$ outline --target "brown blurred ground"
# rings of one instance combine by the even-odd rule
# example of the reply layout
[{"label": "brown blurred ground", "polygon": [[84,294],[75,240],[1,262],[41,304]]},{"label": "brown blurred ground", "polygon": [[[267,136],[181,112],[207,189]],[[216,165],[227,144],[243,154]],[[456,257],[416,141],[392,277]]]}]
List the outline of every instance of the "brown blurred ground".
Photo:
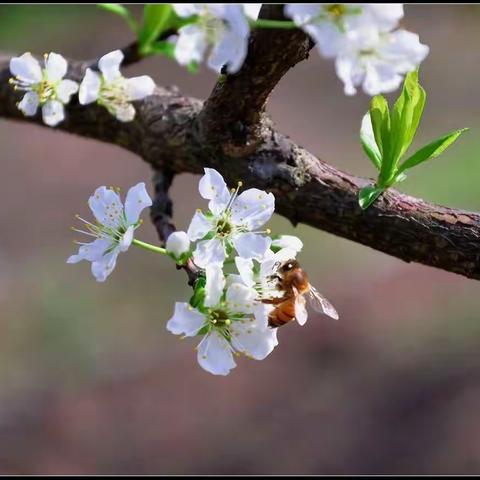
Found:
[{"label": "brown blurred ground", "polygon": [[[0,473],[156,473],[239,474],[480,473],[480,422],[477,411],[480,403],[480,296],[479,283],[422,266],[410,265],[369,249],[304,226],[295,229],[279,217],[272,222],[273,230],[300,235],[306,245],[301,257],[313,281],[338,308],[342,319],[338,323],[312,315],[305,328],[292,325],[279,330],[280,346],[262,363],[243,359],[229,377],[218,379],[197,367],[191,341],[180,342],[164,329],[176,300],[186,299],[189,291],[183,275],[176,272],[166,260],[138,250],[121,257],[117,270],[105,284],[95,284],[87,264],[67,265],[64,260],[73,251],[71,226],[75,213],[87,214],[86,199],[97,185],[118,185],[125,188],[150,176],[149,168],[131,154],[118,148],[50,130],[1,120],[0,272]],[[451,129],[468,126],[473,129],[440,159],[421,167],[401,187],[407,192],[449,205],[480,210],[478,140],[480,101],[478,96],[480,23],[480,6],[407,6],[404,26],[416,32],[432,49],[420,73],[428,94],[428,102],[417,145]],[[356,174],[368,176],[373,173],[358,144],[358,128],[369,99],[362,94],[345,98],[331,63],[315,55],[285,76],[271,98],[269,109],[279,128],[325,160]],[[130,36],[120,20],[91,6],[0,6],[0,50],[9,53],[56,51],[75,58],[92,58],[129,42]],[[194,77],[166,59],[152,58],[131,68],[128,74],[149,73],[161,84],[177,84],[184,92],[204,99],[213,85],[215,76],[204,69]],[[193,175],[177,177],[173,190],[176,226],[185,229],[194,208],[201,205]],[[146,222],[140,237],[155,242],[154,229]]]}]

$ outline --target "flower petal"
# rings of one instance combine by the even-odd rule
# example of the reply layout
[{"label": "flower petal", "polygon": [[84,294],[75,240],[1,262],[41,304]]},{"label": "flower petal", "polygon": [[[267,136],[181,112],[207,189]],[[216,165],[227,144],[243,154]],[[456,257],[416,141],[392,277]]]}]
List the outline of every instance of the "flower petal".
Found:
[{"label": "flower petal", "polygon": [[79,90],[79,100],[80,104],[85,105],[93,102],[97,100],[99,96],[101,81],[100,75],[89,68],[87,68],[83,79],[80,85]]},{"label": "flower petal", "polygon": [[125,104],[110,104],[114,115],[119,121],[124,122],[128,122],[132,121],[135,117],[136,112],[132,104],[127,103]]},{"label": "flower petal", "polygon": [[167,239],[166,244],[166,250],[171,253],[177,258],[178,258],[183,254],[190,250],[190,241],[188,235],[183,231],[177,231],[172,233],[171,233]]},{"label": "flower petal", "polygon": [[54,81],[54,82],[62,79],[66,75],[68,67],[68,64],[65,58],[61,55],[51,52],[47,57],[45,63],[46,77],[47,75],[48,80]]},{"label": "flower petal", "polygon": [[192,307],[187,303],[183,302],[176,302],[174,314],[167,323],[166,327],[168,331],[176,335],[182,334],[186,336],[195,336],[205,323],[205,316]]},{"label": "flower petal", "polygon": [[213,238],[213,239],[201,241],[197,243],[196,249],[193,253],[193,260],[196,265],[202,268],[206,268],[207,265],[222,264],[222,266],[226,256],[225,248],[222,242],[218,239]]},{"label": "flower petal", "polygon": [[246,16],[253,20],[257,20],[259,15],[260,10],[263,4],[259,3],[248,3],[246,4],[242,4],[244,11]]},{"label": "flower petal", "polygon": [[211,222],[204,214],[199,211],[197,211],[194,215],[190,223],[187,233],[188,236],[191,241],[195,241],[204,238],[207,233],[211,231],[213,227]]},{"label": "flower petal", "polygon": [[234,247],[240,256],[244,258],[261,258],[269,248],[271,244],[271,239],[268,237],[253,233],[248,233],[237,234],[232,241]]},{"label": "flower petal", "polygon": [[131,244],[133,240],[135,228],[133,225],[132,225],[127,228],[127,230],[123,235],[119,241],[119,248],[121,252],[123,252],[127,251]]},{"label": "flower petal", "polygon": [[371,17],[368,21],[373,21],[378,29],[381,31],[390,31],[396,27],[404,14],[403,8],[403,4],[365,4],[363,7],[367,15]]},{"label": "flower petal", "polygon": [[24,96],[20,102],[18,103],[18,107],[22,112],[25,116],[34,116],[37,111],[39,103],[39,97],[37,93],[32,91],[28,91]]},{"label": "flower petal", "polygon": [[77,82],[67,79],[60,81],[56,89],[57,98],[64,104],[69,103],[70,97],[74,94],[79,90],[79,86]]},{"label": "flower petal", "polygon": [[197,358],[198,362],[203,369],[215,375],[227,375],[236,365],[232,353],[232,348],[225,338],[221,337],[216,331],[213,331],[205,337],[199,345],[197,351]]},{"label": "flower petal", "polygon": [[262,360],[268,356],[278,344],[277,335],[277,329],[270,329],[258,328],[255,318],[253,317],[243,323],[237,321],[232,323],[231,327],[232,335],[232,346],[238,351],[257,360]]},{"label": "flower petal", "polygon": [[217,264],[218,265],[207,265],[205,269],[206,271],[205,298],[204,305],[208,307],[212,307],[218,304],[223,293],[226,281],[223,273],[222,266]]},{"label": "flower petal", "polygon": [[55,100],[49,100],[43,105],[42,109],[42,113],[43,121],[46,125],[51,126],[55,126],[59,123],[64,120],[65,117],[63,104],[59,101]]},{"label": "flower petal", "polygon": [[241,193],[234,201],[232,207],[232,221],[238,225],[244,225],[250,230],[259,228],[267,222],[271,217],[274,211],[275,205],[275,198],[273,194],[256,188],[252,188]]},{"label": "flower petal", "polygon": [[244,284],[249,287],[253,287],[255,284],[253,268],[254,267],[252,259],[243,258],[236,256],[235,259],[235,263],[240,276]]},{"label": "flower petal", "polygon": [[253,305],[255,300],[256,294],[255,290],[241,283],[232,283],[228,288],[226,294],[226,300],[229,307],[230,311],[238,313],[244,313],[248,314],[253,312]]},{"label": "flower petal", "polygon": [[127,100],[132,101],[140,100],[152,94],[155,88],[155,83],[151,77],[146,75],[142,75],[144,76],[140,76],[127,79],[125,84],[127,91]]},{"label": "flower petal", "polygon": [[303,243],[298,237],[290,235],[282,235],[276,239],[272,240],[272,247],[283,248],[289,248],[296,252],[300,252],[303,247]]},{"label": "flower petal", "polygon": [[175,58],[179,64],[184,66],[194,62],[201,63],[204,57],[208,44],[206,34],[198,25],[193,24],[189,24],[178,29],[178,37],[175,44],[175,48],[174,52]]},{"label": "flower petal", "polygon": [[248,48],[248,36],[242,36],[233,31],[229,31],[224,34],[219,42],[214,45],[208,60],[208,66],[215,71],[220,72],[223,66],[225,65],[229,73],[235,73],[239,71],[246,57]]},{"label": "flower petal", "polygon": [[103,256],[100,260],[92,262],[91,269],[93,275],[98,282],[104,282],[109,275],[111,274],[115,267],[117,258],[120,251],[117,247],[113,251]]},{"label": "flower petal", "polygon": [[177,15],[181,17],[187,17],[198,14],[201,12],[201,8],[199,4],[178,4],[175,3],[171,4]]},{"label": "flower petal", "polygon": [[93,242],[81,245],[79,248],[78,254],[70,256],[67,260],[67,263],[77,263],[82,260],[86,260],[92,262],[100,260],[104,255],[107,250],[111,247],[111,242],[106,239],[97,239],[93,241]]},{"label": "flower petal", "polygon": [[302,26],[308,23],[318,17],[321,12],[321,4],[286,4],[284,8],[285,15],[291,18],[297,26]]},{"label": "flower petal", "polygon": [[10,69],[11,73],[19,79],[27,83],[32,84],[40,82],[42,79],[42,71],[39,62],[28,52],[19,57],[13,57],[10,61]]},{"label": "flower petal", "polygon": [[209,200],[209,210],[215,215],[220,214],[224,209],[228,203],[231,197],[230,192],[221,174],[214,169],[208,168],[204,168],[205,173],[200,180],[199,185],[199,192],[202,197]]},{"label": "flower petal", "polygon": [[99,70],[101,71],[106,82],[109,83],[121,76],[119,68],[123,60],[124,56],[121,50],[115,50],[101,57],[98,63]]},{"label": "flower petal", "polygon": [[112,227],[116,227],[119,223],[123,214],[123,205],[117,193],[111,189],[108,189],[104,186],[97,188],[93,195],[89,199],[88,203],[96,219],[100,224]]},{"label": "flower petal", "polygon": [[145,183],[141,182],[136,185],[130,188],[127,194],[125,202],[125,214],[127,221],[129,225],[133,225],[137,223],[139,219],[140,213],[146,208],[152,206],[152,201],[146,190]]}]

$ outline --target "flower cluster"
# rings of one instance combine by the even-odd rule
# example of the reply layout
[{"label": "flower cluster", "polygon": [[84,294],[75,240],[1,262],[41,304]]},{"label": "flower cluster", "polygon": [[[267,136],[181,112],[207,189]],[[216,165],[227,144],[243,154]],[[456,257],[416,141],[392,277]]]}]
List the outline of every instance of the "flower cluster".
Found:
[{"label": "flower cluster", "polygon": [[368,95],[391,92],[397,89],[401,83],[405,74],[415,69],[425,58],[430,50],[427,46],[420,43],[418,35],[403,29],[395,29],[403,15],[403,4],[286,4],[284,13],[293,20],[295,24],[313,38],[322,57],[334,59],[337,74],[344,84],[345,95],[354,95],[360,85]]},{"label": "flower cluster", "polygon": [[[261,360],[271,353],[278,342],[276,324],[271,322],[276,316],[276,309],[287,300],[291,300],[286,311],[279,314],[285,322],[295,319],[302,325],[307,321],[307,312],[303,295],[293,286],[288,288],[282,280],[282,269],[292,266],[303,245],[299,238],[287,235],[272,237],[269,229],[262,229],[274,212],[275,202],[273,194],[254,188],[239,193],[242,182],[238,183],[236,188],[229,189],[221,175],[215,169],[205,168],[205,173],[199,183],[199,194],[209,202],[207,211],[197,210],[192,219],[187,232],[176,232],[167,240],[167,250],[174,247],[176,256],[182,255],[191,259],[204,272],[196,284],[194,294],[190,302],[176,302],[174,314],[167,324],[167,330],[182,337],[201,336],[201,340],[196,349],[198,362],[208,372],[218,375],[225,375],[236,366],[234,357],[242,354],[250,358]],[[324,303],[319,310],[334,318],[338,318],[336,310],[309,285],[303,293],[311,290]],[[175,240],[168,245],[173,235]]]},{"label": "flower cluster", "polygon": [[185,337],[199,336],[200,340],[196,349],[198,362],[202,368],[215,375],[227,375],[236,365],[234,357],[243,355],[260,361],[270,354],[278,342],[276,324],[272,322],[279,304],[288,303],[288,309],[278,314],[284,322],[296,319],[301,326],[307,321],[304,293],[312,293],[323,304],[319,310],[334,318],[339,318],[335,310],[302,276],[303,292],[297,291],[295,281],[289,289],[282,281],[282,272],[292,266],[303,245],[297,237],[286,235],[272,237],[269,229],[260,230],[273,214],[275,202],[273,194],[254,188],[240,192],[241,182],[233,189],[229,189],[221,175],[214,169],[207,168],[199,183],[199,193],[209,202],[207,211],[198,210],[194,215],[186,232],[176,231],[168,237],[165,249],[134,239],[134,233],[141,223],[140,212],[153,203],[141,182],[128,191],[124,205],[115,189],[103,187],[97,189],[88,201],[96,221],[92,223],[77,216],[86,226],[86,230],[73,229],[95,239],[90,243],[81,243],[78,253],[68,258],[67,263],[76,263],[82,260],[91,262],[92,273],[98,282],[103,282],[114,269],[118,255],[133,245],[171,257],[180,266],[192,261],[200,271],[194,286],[194,294],[188,302],[176,302],[173,316],[167,321],[167,328],[171,333]]},{"label": "flower cluster", "polygon": [[64,106],[70,102],[71,96],[78,92],[79,103],[85,105],[95,102],[103,106],[114,116],[119,120],[125,122],[132,121],[135,116],[135,110],[131,102],[142,99],[153,93],[155,85],[152,79],[148,76],[143,76],[127,79],[121,75],[119,68],[123,58],[123,54],[119,49],[103,56],[98,63],[100,74],[87,67],[84,78],[80,84],[70,79],[64,79],[68,69],[68,63],[64,57],[56,53],[44,54],[44,67],[28,52],[19,57],[12,58],[10,62],[10,70],[14,78],[10,78],[10,83],[18,90],[27,92],[17,106],[25,116],[34,116],[40,106],[44,123],[53,127],[65,119]]}]

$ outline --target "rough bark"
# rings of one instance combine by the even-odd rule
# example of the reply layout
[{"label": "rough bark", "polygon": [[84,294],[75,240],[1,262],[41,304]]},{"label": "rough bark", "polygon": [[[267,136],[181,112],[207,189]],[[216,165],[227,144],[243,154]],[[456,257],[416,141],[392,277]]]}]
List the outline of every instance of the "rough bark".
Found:
[{"label": "rough bark", "polygon": [[[269,94],[286,71],[308,55],[311,43],[302,32],[261,30],[251,36],[248,59],[238,74],[225,76],[216,86],[204,107],[200,100],[182,96],[177,90],[158,87],[153,95],[135,104],[137,111],[136,119],[128,124],[119,122],[97,105],[81,106],[75,100],[68,106],[66,119],[58,128],[68,132],[119,145],[137,154],[152,166],[156,173],[157,198],[152,217],[163,240],[173,227],[170,222],[171,210],[168,189],[173,175],[184,172],[201,174],[204,167],[212,167],[220,171],[231,186],[241,179],[246,188],[253,186],[273,192],[276,198],[276,212],[286,217],[295,225],[300,222],[362,244],[409,262],[417,262],[480,280],[480,214],[436,205],[400,193],[392,188],[383,195],[365,212],[358,205],[358,191],[372,180],[349,175],[325,163],[274,129],[263,111]],[[9,76],[8,59],[0,59],[0,117],[42,124],[40,116],[25,118],[15,105],[20,97],[8,83]],[[88,63],[71,61],[68,77],[80,81]],[[268,18],[278,18],[279,12],[276,6],[263,6],[262,15]],[[195,274],[193,270],[188,273],[191,281]]]}]

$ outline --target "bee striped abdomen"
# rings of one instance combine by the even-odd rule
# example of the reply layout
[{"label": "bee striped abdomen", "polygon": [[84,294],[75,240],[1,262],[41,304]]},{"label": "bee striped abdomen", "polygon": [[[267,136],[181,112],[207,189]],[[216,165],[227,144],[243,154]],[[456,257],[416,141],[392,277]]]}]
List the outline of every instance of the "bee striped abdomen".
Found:
[{"label": "bee striped abdomen", "polygon": [[276,328],[282,326],[291,321],[295,318],[295,299],[291,298],[277,305],[275,309],[269,315],[269,327]]}]

